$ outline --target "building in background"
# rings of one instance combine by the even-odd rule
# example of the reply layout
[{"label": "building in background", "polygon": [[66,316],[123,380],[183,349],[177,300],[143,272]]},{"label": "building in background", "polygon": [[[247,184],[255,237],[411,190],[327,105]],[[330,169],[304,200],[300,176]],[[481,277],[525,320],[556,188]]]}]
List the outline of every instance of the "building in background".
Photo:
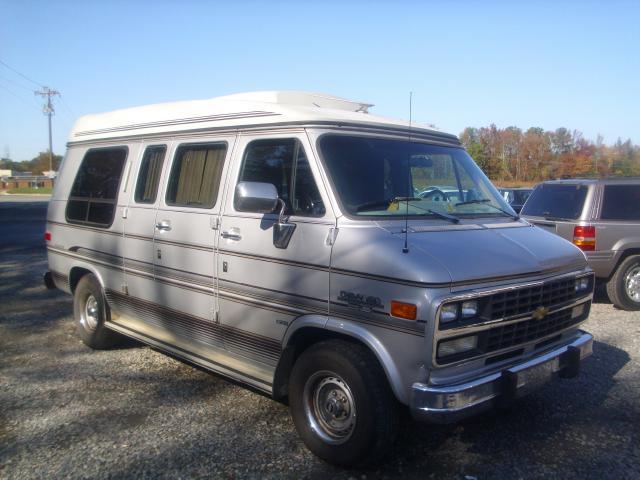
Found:
[{"label": "building in background", "polygon": [[25,172],[20,172],[20,175],[4,175],[5,170],[2,170],[0,176],[0,190],[7,190],[21,188],[32,188],[36,189],[45,188],[52,188],[54,180],[51,177],[42,175],[24,175]]}]

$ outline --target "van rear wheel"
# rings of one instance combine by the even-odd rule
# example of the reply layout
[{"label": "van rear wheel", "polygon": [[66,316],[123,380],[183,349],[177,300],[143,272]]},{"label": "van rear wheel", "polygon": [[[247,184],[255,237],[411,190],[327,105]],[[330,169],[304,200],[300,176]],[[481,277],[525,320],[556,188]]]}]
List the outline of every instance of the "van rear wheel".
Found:
[{"label": "van rear wheel", "polygon": [[83,342],[88,346],[94,349],[107,349],[115,346],[121,342],[122,338],[119,334],[109,329],[105,325],[105,321],[110,318],[110,312],[101,285],[95,276],[91,274],[86,274],[79,281],[74,292],[74,317],[78,334]]},{"label": "van rear wheel", "polygon": [[633,255],[628,257],[619,265],[614,274],[607,283],[607,293],[614,306],[624,310],[634,311],[635,310],[640,310],[640,255]]},{"label": "van rear wheel", "polygon": [[385,374],[373,354],[363,346],[339,340],[331,340],[314,345],[304,352],[294,365],[289,384],[290,409],[297,431],[308,448],[317,456],[330,463],[343,466],[350,466],[368,463],[372,460],[378,460],[386,453],[395,436],[398,425],[397,404],[388,384]]}]

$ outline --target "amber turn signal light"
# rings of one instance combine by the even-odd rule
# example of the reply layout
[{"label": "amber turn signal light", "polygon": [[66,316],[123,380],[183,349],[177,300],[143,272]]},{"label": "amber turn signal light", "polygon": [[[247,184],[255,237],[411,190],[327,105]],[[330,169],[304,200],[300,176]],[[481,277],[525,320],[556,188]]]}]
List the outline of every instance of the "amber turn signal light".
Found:
[{"label": "amber turn signal light", "polygon": [[397,301],[391,301],[391,315],[395,317],[402,318],[410,320],[415,320],[417,316],[417,306],[413,304],[410,304]]}]

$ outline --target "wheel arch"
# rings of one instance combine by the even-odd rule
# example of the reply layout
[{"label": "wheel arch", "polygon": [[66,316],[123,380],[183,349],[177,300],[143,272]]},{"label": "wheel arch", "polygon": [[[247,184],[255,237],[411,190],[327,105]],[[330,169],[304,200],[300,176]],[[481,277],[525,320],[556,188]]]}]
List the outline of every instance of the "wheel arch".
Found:
[{"label": "wheel arch", "polygon": [[620,266],[628,257],[636,255],[640,255],[640,245],[635,245],[632,247],[624,248],[617,260],[609,275],[606,278],[607,281],[610,280],[617,271]]},{"label": "wheel arch", "polygon": [[69,283],[70,293],[73,295],[77,286],[79,282],[82,277],[88,274],[93,274],[97,279],[104,292],[104,285],[103,280],[101,276],[97,270],[91,265],[87,264],[83,262],[79,262],[73,264],[69,271]]},{"label": "wheel arch", "polygon": [[408,400],[406,392],[401,383],[398,368],[391,355],[377,336],[361,324],[351,321],[332,317],[312,316],[305,316],[297,318],[288,329],[283,340],[282,354],[275,371],[273,386],[273,398],[279,401],[286,401],[288,394],[288,380],[293,366],[297,358],[309,347],[321,341],[333,339],[339,339],[362,345],[373,353],[385,373],[388,383],[397,399],[402,403],[407,404]]}]

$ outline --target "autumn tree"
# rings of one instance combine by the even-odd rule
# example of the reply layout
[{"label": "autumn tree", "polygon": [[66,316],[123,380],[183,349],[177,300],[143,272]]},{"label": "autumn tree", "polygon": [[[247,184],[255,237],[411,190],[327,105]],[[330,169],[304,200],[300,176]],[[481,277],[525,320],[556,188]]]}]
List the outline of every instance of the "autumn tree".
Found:
[{"label": "autumn tree", "polygon": [[584,138],[581,132],[562,127],[552,131],[547,131],[538,127],[532,127],[524,131],[514,125],[500,130],[494,123],[487,127],[467,127],[460,135],[461,143],[489,177],[496,181],[530,182],[562,177],[621,175],[640,175],[640,147],[627,140],[618,139],[613,146],[606,146],[601,135],[594,142]]}]

